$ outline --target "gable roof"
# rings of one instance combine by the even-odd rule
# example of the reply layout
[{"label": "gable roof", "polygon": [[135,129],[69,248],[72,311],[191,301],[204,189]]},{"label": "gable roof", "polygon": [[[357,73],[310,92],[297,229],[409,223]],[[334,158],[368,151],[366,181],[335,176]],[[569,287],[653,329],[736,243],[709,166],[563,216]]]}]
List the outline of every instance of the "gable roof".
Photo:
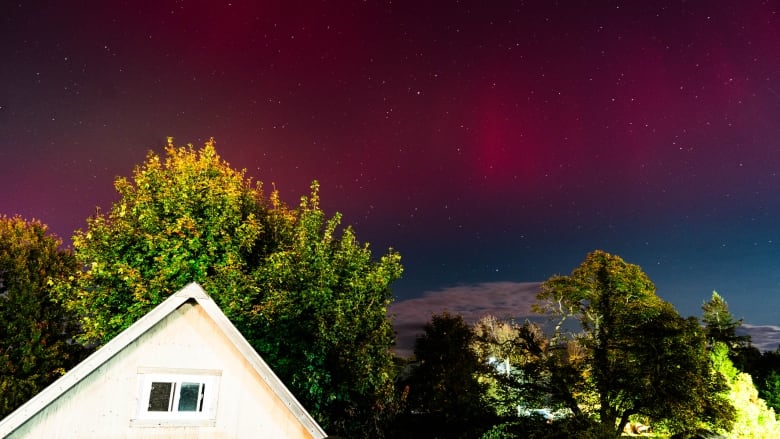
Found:
[{"label": "gable roof", "polygon": [[302,425],[316,438],[325,438],[327,435],[242,335],[198,283],[191,283],[175,293],[72,369],[9,415],[0,421],[0,439],[13,432],[73,387],[188,301],[196,302],[230,342],[274,393],[288,408]]}]

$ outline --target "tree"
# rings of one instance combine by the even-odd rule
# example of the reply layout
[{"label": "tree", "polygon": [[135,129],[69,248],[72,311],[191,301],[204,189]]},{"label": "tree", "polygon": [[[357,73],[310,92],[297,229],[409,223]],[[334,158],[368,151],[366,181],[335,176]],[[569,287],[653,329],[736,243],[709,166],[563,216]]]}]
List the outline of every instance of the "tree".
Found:
[{"label": "tree", "polygon": [[758,389],[760,397],[766,401],[767,406],[771,408],[777,412],[780,408],[780,373],[775,370],[771,370],[768,375],[764,380],[763,386]]},{"label": "tree", "polygon": [[284,245],[267,257],[256,272],[257,287],[265,294],[246,317],[252,332],[250,339],[262,355],[285,371],[283,376],[295,388],[300,389],[299,397],[327,424],[353,438],[371,432],[371,437],[379,434],[393,404],[393,363],[389,349],[395,340],[386,309],[392,301],[389,284],[401,275],[400,255],[391,251],[376,262],[372,260],[368,245],[359,244],[352,229],[348,227],[337,237],[340,215],[326,219],[319,206],[318,185],[314,182],[311,197],[304,197],[296,212],[288,212],[274,201],[274,214],[295,218]]},{"label": "tree", "polygon": [[742,324],[742,319],[736,320],[729,311],[727,302],[715,291],[713,291],[711,300],[702,305],[703,314],[702,319],[707,337],[708,343],[713,344],[720,342],[725,344],[732,351],[747,346],[750,342],[750,336],[737,336],[736,331]]},{"label": "tree", "polygon": [[[430,322],[425,325],[424,332],[415,342],[414,353],[416,363],[409,377],[403,384],[408,387],[408,408],[412,416],[418,419],[413,430],[420,437],[475,437],[492,413],[484,402],[487,386],[479,381],[479,377],[487,372],[486,363],[481,360],[473,349],[474,333],[471,328],[460,315],[453,315],[446,312],[439,315],[433,315]],[[407,432],[406,437],[412,432]]]},{"label": "tree", "polygon": [[[577,402],[578,410],[595,415],[604,428],[619,434],[632,415],[646,415],[675,429],[685,428],[690,419],[704,419],[717,425],[729,423],[729,407],[715,397],[724,384],[712,373],[704,337],[696,319],[682,319],[672,305],[657,297],[653,284],[637,265],[629,264],[618,257],[602,251],[595,251],[587,255],[585,261],[568,276],[553,276],[543,284],[535,309],[556,319],[556,329],[550,342],[555,346],[577,344],[582,351],[574,370],[579,370],[579,380],[572,383],[591,392],[569,392],[568,397]],[[578,332],[564,332],[566,319],[574,319],[582,329]]]},{"label": "tree", "polygon": [[581,385],[588,384],[580,381],[582,352],[577,342],[573,340],[564,344],[552,344],[538,325],[527,321],[522,324],[501,321],[490,315],[479,321],[475,326],[477,352],[493,366],[489,378],[491,403],[499,415],[513,419],[520,412],[536,409],[567,409],[576,415],[580,414],[579,406],[571,395],[585,392]]},{"label": "tree", "polygon": [[191,147],[177,148],[171,143],[167,144],[165,161],[150,151],[144,164],[135,168],[132,182],[120,177],[114,183],[120,197],[107,214],[98,212],[87,220],[87,231],[77,231],[73,237],[74,254],[83,271],[74,281],[60,285],[61,296],[66,305],[80,316],[84,332],[82,340],[95,343],[105,343],[186,284],[195,281],[201,283],[229,316],[237,315],[248,306],[247,298],[258,293],[251,274],[264,256],[273,251],[273,231],[268,222],[267,204],[259,185],[252,185],[241,172],[231,169],[216,153],[213,141],[198,152]]},{"label": "tree", "polygon": [[737,331],[742,324],[742,319],[736,320],[728,309],[728,304],[717,292],[713,291],[711,300],[702,305],[702,319],[707,337],[708,345],[713,346],[719,343],[727,347],[729,358],[740,371],[750,374],[755,382],[763,386],[768,372],[764,368],[764,359],[759,349],[752,345],[750,335],[737,335]]},{"label": "tree", "polygon": [[481,359],[488,361],[493,364],[496,369],[505,374],[511,374],[512,364],[516,364],[523,352],[519,352],[513,342],[516,339],[518,330],[517,325],[500,320],[494,316],[490,315],[486,315],[475,324],[473,330],[475,337],[474,345],[473,347]]},{"label": "tree", "polygon": [[716,343],[722,350],[726,351],[731,364],[737,370],[750,375],[752,382],[758,391],[758,395],[765,401],[767,406],[771,408],[777,413],[780,408],[780,350],[773,351],[761,352],[755,347],[751,345],[739,348],[735,351],[731,349],[724,343]]},{"label": "tree", "polygon": [[52,285],[55,280],[72,276],[76,269],[75,260],[69,252],[60,249],[62,242],[55,236],[48,233],[47,227],[38,221],[26,221],[19,217],[9,217],[2,215],[0,219],[0,396],[0,419],[32,397],[74,365],[81,359],[85,349],[70,340],[77,331],[74,318],[52,299]]},{"label": "tree", "polygon": [[516,416],[517,408],[521,402],[522,396],[513,385],[508,385],[507,382],[514,379],[519,370],[517,366],[523,361],[523,352],[515,342],[518,337],[519,328],[515,323],[503,321],[491,315],[487,315],[478,321],[473,327],[474,337],[473,348],[481,361],[489,363],[490,367],[482,379],[488,386],[487,395],[490,404],[499,416]]},{"label": "tree", "polygon": [[100,212],[88,219],[86,231],[78,231],[73,237],[75,257],[84,270],[73,282],[62,283],[58,292],[69,309],[79,314],[85,331],[84,339],[104,343],[189,282],[197,281],[208,291],[230,319],[322,425],[333,433],[349,433],[372,428],[392,389],[390,347],[394,339],[385,311],[392,298],[388,285],[401,274],[400,256],[391,250],[377,261],[373,259],[368,244],[359,244],[351,228],[340,229],[340,215],[327,219],[319,206],[319,188],[314,181],[310,197],[303,197],[299,208],[287,208],[275,190],[266,198],[261,185],[247,178],[244,171],[236,171],[217,154],[213,139],[200,149],[176,147],[169,138],[164,161],[152,152],[133,172],[132,179],[119,178],[114,182],[120,198],[105,215]]},{"label": "tree", "polygon": [[728,429],[729,437],[734,438],[767,439],[780,437],[780,423],[776,418],[774,410],[767,406],[766,402],[759,398],[758,392],[749,374],[739,371],[733,364],[729,357],[729,349],[727,345],[717,341],[712,349],[711,355],[714,367],[717,372],[726,378],[728,389],[727,395],[731,403],[736,409],[735,421]]}]

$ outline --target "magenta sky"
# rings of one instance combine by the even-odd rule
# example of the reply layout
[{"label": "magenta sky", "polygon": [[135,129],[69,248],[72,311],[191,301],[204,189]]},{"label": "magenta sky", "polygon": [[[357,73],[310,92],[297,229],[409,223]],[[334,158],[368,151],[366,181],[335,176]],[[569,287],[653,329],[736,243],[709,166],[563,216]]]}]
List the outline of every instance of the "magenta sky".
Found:
[{"label": "magenta sky", "polygon": [[[715,288],[728,300],[736,314],[755,324],[780,324],[780,175],[780,20],[776,3],[752,1],[671,2],[528,1],[483,2],[353,1],[288,3],[191,1],[89,2],[4,2],[0,9],[0,91],[0,212],[39,218],[65,239],[99,206],[106,208],[114,198],[112,179],[129,174],[150,149],[159,153],[167,135],[196,145],[213,136],[224,159],[270,185],[273,181],[291,204],[306,191],[311,179],[320,179],[325,208],[339,212],[378,253],[392,245],[404,255],[406,275],[394,288],[400,300],[457,286],[532,281],[571,271],[591,249],[603,248],[643,267],[666,297],[684,314],[694,314]],[[475,306],[484,306],[487,295],[473,293]]]}]

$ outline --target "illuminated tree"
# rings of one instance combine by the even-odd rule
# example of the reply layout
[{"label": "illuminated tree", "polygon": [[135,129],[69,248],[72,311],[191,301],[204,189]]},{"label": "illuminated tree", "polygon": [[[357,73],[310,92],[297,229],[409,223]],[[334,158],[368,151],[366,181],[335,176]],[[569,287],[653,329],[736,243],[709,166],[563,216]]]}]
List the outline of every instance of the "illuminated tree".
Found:
[{"label": "illuminated tree", "polygon": [[739,371],[730,360],[728,347],[723,343],[718,342],[712,347],[712,359],[715,370],[725,378],[728,385],[727,396],[731,403],[736,408],[734,424],[727,429],[730,438],[741,439],[771,439],[780,437],[780,423],[776,418],[774,410],[767,406],[766,402],[758,397],[758,393],[750,375]]},{"label": "illuminated tree", "polygon": [[513,341],[516,339],[518,330],[515,324],[503,321],[491,315],[487,315],[478,321],[474,327],[475,339],[474,344],[474,348],[481,359],[493,363],[497,369],[507,374],[511,373],[512,364],[518,364],[523,353],[518,351]]},{"label": "illuminated tree", "polygon": [[[639,266],[626,263],[620,258],[602,251],[595,251],[587,255],[585,261],[568,276],[554,276],[543,284],[536,309],[557,319],[556,331],[551,340],[552,345],[567,345],[573,342],[580,346],[584,357],[575,365],[580,377],[574,384],[592,391],[586,393],[570,392],[568,396],[576,402],[583,413],[595,415],[604,428],[619,434],[632,415],[645,415],[678,431],[689,427],[690,419],[698,419],[713,425],[729,425],[729,406],[717,397],[724,385],[711,371],[704,335],[696,318],[682,319],[671,304],[663,301],[655,293],[655,287]],[[581,331],[572,333],[564,332],[564,321],[571,318],[579,324]]]},{"label": "illuminated tree", "polygon": [[48,233],[46,226],[36,220],[28,222],[19,217],[0,216],[0,419],[28,400],[78,362],[85,350],[79,345],[72,343],[71,339],[77,331],[74,318],[52,299],[52,282],[75,274],[76,262],[70,253],[59,248],[62,243],[57,237]]},{"label": "illuminated tree", "polygon": [[88,219],[86,231],[77,231],[73,237],[75,257],[84,270],[73,282],[61,286],[63,300],[69,308],[81,315],[85,341],[105,343],[186,284],[195,281],[201,283],[229,316],[239,314],[249,306],[248,298],[258,294],[251,273],[276,242],[269,219],[267,203],[259,186],[246,179],[243,172],[234,171],[217,154],[211,141],[199,152],[190,147],[178,148],[169,142],[165,160],[150,152],[144,164],[135,168],[132,181],[119,177],[114,184],[120,197],[107,214],[99,213]]},{"label": "illuminated tree", "polygon": [[310,195],[303,198],[298,208],[288,208],[274,191],[266,198],[259,183],[254,183],[219,157],[211,140],[201,149],[174,146],[169,138],[164,159],[151,152],[143,164],[135,168],[132,179],[120,178],[114,183],[120,197],[107,214],[99,213],[88,219],[86,231],[78,231],[73,238],[75,257],[84,270],[74,281],[60,284],[60,296],[69,309],[80,314],[86,340],[105,343],[184,285],[196,280],[208,291],[230,319],[323,426],[334,434],[371,435],[392,391],[391,360],[392,330],[385,311],[392,298],[388,285],[401,275],[400,256],[392,251],[374,261],[367,244],[359,244],[351,228],[340,228],[340,215],[328,219],[319,207],[319,189],[315,181]]},{"label": "illuminated tree", "polygon": [[521,394],[512,386],[505,382],[512,379],[520,369],[518,367],[523,360],[524,354],[518,347],[517,340],[519,329],[515,323],[502,321],[493,316],[489,315],[479,320],[474,326],[474,339],[472,346],[481,362],[485,362],[490,366],[485,374],[480,379],[488,385],[487,396],[489,403],[500,416],[513,415],[517,414],[517,407],[521,400]]},{"label": "illuminated tree", "polygon": [[256,284],[263,295],[245,318],[252,331],[251,339],[260,353],[283,371],[282,376],[295,389],[299,389],[298,395],[325,424],[350,437],[376,436],[384,426],[393,394],[393,366],[390,348],[394,342],[392,327],[387,317],[387,308],[392,300],[389,284],[401,276],[400,255],[391,251],[377,261],[373,260],[367,244],[359,244],[351,227],[338,233],[341,215],[326,219],[319,206],[318,186],[314,183],[310,197],[304,197],[297,211],[288,212],[275,204],[274,215],[281,211],[283,217],[292,214],[292,227],[282,232],[285,239],[277,250],[267,256],[255,273]]},{"label": "illuminated tree", "polygon": [[750,341],[749,336],[737,336],[736,331],[742,324],[742,319],[736,320],[729,311],[727,302],[714,290],[710,302],[705,302],[702,306],[703,313],[702,318],[709,344],[723,343],[732,351],[746,346]]},{"label": "illuminated tree", "polygon": [[756,347],[751,344],[751,337],[747,335],[737,335],[737,331],[742,324],[742,319],[737,320],[730,312],[726,301],[717,292],[713,291],[711,300],[702,305],[702,319],[707,337],[708,343],[711,347],[719,343],[727,347],[729,352],[729,358],[738,369],[751,375],[754,382],[763,386],[758,390],[762,391],[768,371],[766,369],[766,359]]}]

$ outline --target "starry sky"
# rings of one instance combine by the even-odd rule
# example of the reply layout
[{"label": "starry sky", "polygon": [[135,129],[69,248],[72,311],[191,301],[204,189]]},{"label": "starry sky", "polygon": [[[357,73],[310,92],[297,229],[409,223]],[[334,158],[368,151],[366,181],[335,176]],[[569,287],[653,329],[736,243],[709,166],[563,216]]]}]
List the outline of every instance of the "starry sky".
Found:
[{"label": "starry sky", "polygon": [[473,316],[486,312],[523,314],[538,283],[555,274],[569,274],[592,249],[603,249],[641,266],[658,287],[658,293],[685,315],[700,315],[700,306],[716,289],[757,334],[774,333],[780,323],[780,109],[780,6],[777,2],[591,1],[299,1],[152,1],[4,1],[0,9],[0,213],[40,219],[66,241],[99,206],[105,210],[116,197],[112,180],[129,175],[150,150],[162,154],[166,136],[197,145],[214,136],[219,153],[234,167],[269,185],[274,183],[288,203],[295,204],[314,178],[320,181],[324,209],[341,213],[378,255],[391,246],[402,254],[406,273],[394,286],[398,326],[413,327],[445,307]]}]

